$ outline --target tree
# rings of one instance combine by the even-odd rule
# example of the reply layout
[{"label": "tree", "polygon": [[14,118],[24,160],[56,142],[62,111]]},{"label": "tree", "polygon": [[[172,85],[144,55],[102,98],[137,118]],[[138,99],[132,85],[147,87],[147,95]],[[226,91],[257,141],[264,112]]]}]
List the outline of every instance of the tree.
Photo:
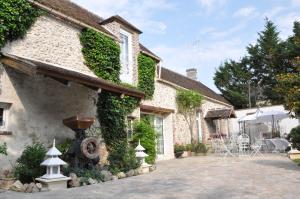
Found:
[{"label": "tree", "polygon": [[266,103],[270,102],[273,104],[277,104],[282,102],[282,97],[276,92],[272,89],[276,84],[275,76],[284,70],[285,65],[283,62],[282,55],[279,53],[282,51],[283,45],[279,37],[279,33],[276,27],[270,20],[266,19],[265,29],[258,34],[257,44],[253,46],[253,45],[248,46],[247,49],[249,60],[250,68],[253,72],[253,80],[257,86],[260,81],[262,86],[263,99],[260,100],[267,102]]},{"label": "tree", "polygon": [[195,113],[197,108],[199,108],[202,102],[203,98],[203,96],[198,93],[194,91],[189,90],[185,90],[181,89],[183,90],[178,90],[176,96],[176,101],[178,109],[178,112],[182,114],[184,117],[189,127],[190,134],[191,138],[191,143],[194,143],[193,136],[193,121],[195,117]]},{"label": "tree", "polygon": [[[251,86],[251,82],[252,76],[249,70],[248,61],[246,58],[244,58],[238,62],[232,60],[226,61],[218,68],[214,76],[214,81],[217,88],[221,91],[223,95],[229,102],[233,104],[235,108],[244,108],[248,107],[248,82]],[[252,96],[252,102],[254,102],[253,95]],[[251,90],[253,91],[253,87]]]},{"label": "tree", "polygon": [[273,104],[280,104],[285,101],[284,96],[278,90],[274,89],[278,83],[277,75],[284,73],[295,73],[296,71],[292,61],[294,57],[300,55],[299,45],[295,44],[296,36],[300,34],[300,26],[299,22],[295,22],[294,27],[294,36],[285,41],[281,41],[279,38],[279,33],[275,25],[270,20],[266,19],[265,29],[258,34],[258,38],[256,44],[251,44],[246,47],[247,53],[240,61],[228,61],[219,67],[215,74],[214,80],[217,87],[222,93],[225,98],[229,101],[237,108],[246,108],[249,101],[245,98],[249,97],[248,92],[248,82],[251,85],[250,90],[251,102],[256,105]]},{"label": "tree", "polygon": [[299,117],[300,115],[300,56],[299,58],[300,52],[300,23],[295,21],[293,30],[294,34],[293,36],[289,37],[287,41],[286,42],[287,50],[286,48],[287,53],[287,57],[291,57],[294,56],[295,58],[291,61],[291,65],[293,65],[293,69],[290,69],[289,72],[280,74],[276,76],[277,81],[278,83],[274,90],[276,91],[283,96],[284,100],[284,104],[286,108],[295,114],[294,116]]}]

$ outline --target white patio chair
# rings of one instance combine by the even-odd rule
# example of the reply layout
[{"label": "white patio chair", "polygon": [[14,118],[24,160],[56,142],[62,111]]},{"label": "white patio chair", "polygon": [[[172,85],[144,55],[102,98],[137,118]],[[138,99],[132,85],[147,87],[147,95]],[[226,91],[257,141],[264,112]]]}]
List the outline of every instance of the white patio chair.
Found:
[{"label": "white patio chair", "polygon": [[250,156],[252,157],[259,156],[264,157],[264,156],[261,152],[262,147],[263,145],[263,141],[261,139],[257,139],[259,140],[256,140],[254,144],[251,145],[252,152],[251,152]]},{"label": "white patio chair", "polygon": [[242,134],[238,136],[237,143],[238,141],[239,156],[242,156],[249,155],[248,152],[250,143],[250,139],[248,135],[246,134]]}]

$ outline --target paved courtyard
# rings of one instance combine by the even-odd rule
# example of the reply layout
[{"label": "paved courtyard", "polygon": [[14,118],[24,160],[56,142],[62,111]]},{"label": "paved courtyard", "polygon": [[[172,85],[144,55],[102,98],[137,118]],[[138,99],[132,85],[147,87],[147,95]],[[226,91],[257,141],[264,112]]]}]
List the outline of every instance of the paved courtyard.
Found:
[{"label": "paved courtyard", "polygon": [[257,198],[270,198],[274,199],[279,198],[288,198],[286,199],[300,198],[300,167],[283,155],[275,154],[277,155],[269,155],[264,158],[259,158],[252,160],[241,158],[229,158],[223,159],[219,157],[210,156],[204,157],[193,157],[160,162],[157,166],[158,169],[150,174],[142,175],[115,181],[112,181],[100,184],[69,189],[62,191],[44,192],[32,194],[25,194],[8,191],[0,193],[0,199],[31,199],[35,198],[40,199],[52,199],[57,198],[66,199],[70,198],[74,199],[111,198],[115,199],[136,198],[158,199],[161,198],[183,198],[187,199],[194,198]]}]

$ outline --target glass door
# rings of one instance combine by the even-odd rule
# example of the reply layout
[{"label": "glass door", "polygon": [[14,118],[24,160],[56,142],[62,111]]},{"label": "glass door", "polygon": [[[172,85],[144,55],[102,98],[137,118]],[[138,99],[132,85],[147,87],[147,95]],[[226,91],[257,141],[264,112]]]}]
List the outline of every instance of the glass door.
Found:
[{"label": "glass door", "polygon": [[163,117],[159,116],[155,116],[154,123],[155,130],[157,134],[157,154],[164,154],[164,143],[163,126]]}]

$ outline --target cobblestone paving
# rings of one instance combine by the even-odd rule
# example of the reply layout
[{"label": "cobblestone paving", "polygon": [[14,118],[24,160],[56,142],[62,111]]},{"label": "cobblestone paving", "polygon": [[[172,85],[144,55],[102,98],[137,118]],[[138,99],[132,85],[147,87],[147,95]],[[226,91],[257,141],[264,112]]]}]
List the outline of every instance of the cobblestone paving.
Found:
[{"label": "cobblestone paving", "polygon": [[213,156],[184,158],[161,162],[157,166],[157,170],[152,173],[104,183],[59,191],[45,192],[30,194],[25,194],[8,191],[0,192],[0,199],[52,199],[56,198],[67,199],[90,199],[95,198],[100,199],[104,198],[123,199],[127,198],[138,199],[162,199],[181,198],[188,199],[195,198],[199,199],[208,198],[216,199],[227,198],[257,198],[278,199],[276,198],[296,199],[300,199],[300,167],[290,161],[285,155],[278,154],[274,155],[268,155],[263,158],[250,159],[248,158],[222,158]]}]

